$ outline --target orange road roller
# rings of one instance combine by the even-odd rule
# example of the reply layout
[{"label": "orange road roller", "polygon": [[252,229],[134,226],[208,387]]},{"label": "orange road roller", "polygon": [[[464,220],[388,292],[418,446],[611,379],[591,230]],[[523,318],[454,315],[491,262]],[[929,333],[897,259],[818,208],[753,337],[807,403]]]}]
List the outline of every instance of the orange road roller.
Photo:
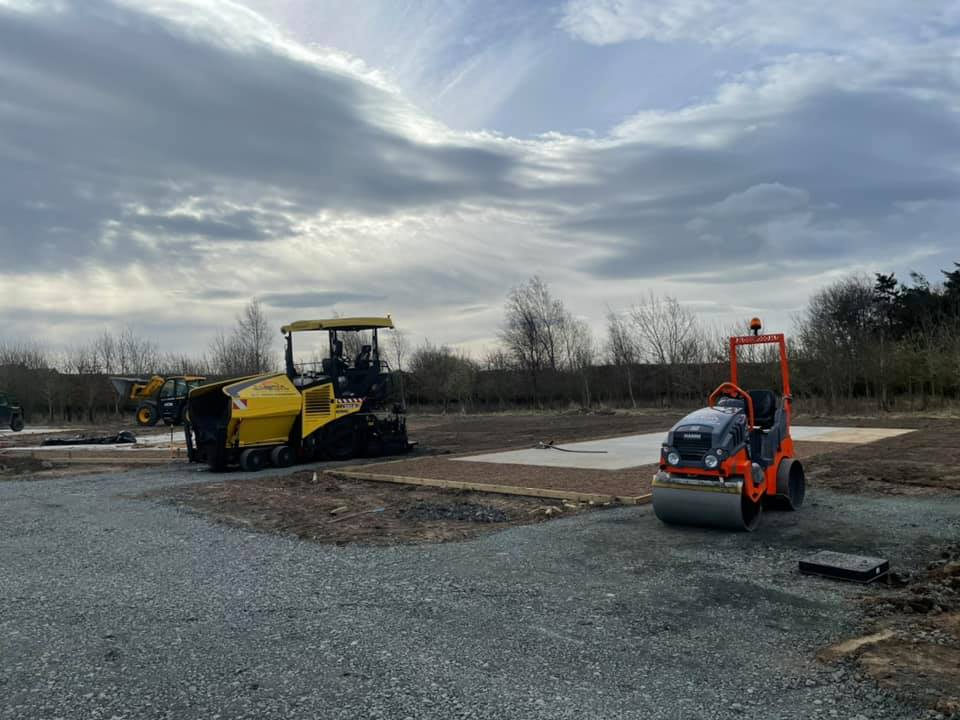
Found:
[{"label": "orange road roller", "polygon": [[[659,467],[652,484],[652,504],[657,518],[666,523],[751,531],[758,527],[764,505],[789,510],[800,509],[805,495],[804,467],[795,457],[790,431],[793,400],[791,396],[786,342],[783,334],[760,334],[762,327],[759,318],[751,321],[752,335],[730,337],[730,378],[711,393],[706,407],[687,415],[670,430],[661,449]],[[737,352],[739,347],[765,344],[778,345],[782,392],[779,398],[773,390],[743,390],[738,383]]]}]

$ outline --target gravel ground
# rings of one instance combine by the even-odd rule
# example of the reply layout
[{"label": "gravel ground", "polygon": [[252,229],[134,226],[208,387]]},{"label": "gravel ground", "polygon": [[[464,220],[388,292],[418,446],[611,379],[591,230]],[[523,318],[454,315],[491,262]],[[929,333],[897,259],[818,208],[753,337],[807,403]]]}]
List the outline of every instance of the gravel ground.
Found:
[{"label": "gravel ground", "polygon": [[649,507],[623,508],[511,529],[462,543],[381,548],[324,546],[227,527],[156,502],[118,498],[118,494],[209,479],[205,473],[169,467],[74,479],[0,483],[0,719],[49,718],[617,718],[915,718],[924,716],[836,666],[823,666],[812,658],[819,647],[856,633],[862,620],[858,598],[875,591],[795,574],[797,557],[821,548],[886,555],[898,569],[917,569],[928,559],[931,546],[957,537],[960,498],[852,497],[814,488],[802,513],[769,515],[754,535],[671,528],[658,524]]}]

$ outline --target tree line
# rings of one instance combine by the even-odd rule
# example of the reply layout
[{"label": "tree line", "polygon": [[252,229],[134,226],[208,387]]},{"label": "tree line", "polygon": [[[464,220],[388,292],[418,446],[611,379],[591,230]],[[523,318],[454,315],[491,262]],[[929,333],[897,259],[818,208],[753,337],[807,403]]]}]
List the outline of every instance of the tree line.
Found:
[{"label": "tree line", "polygon": [[[508,293],[497,343],[478,358],[428,340],[413,348],[405,331],[384,335],[381,353],[393,369],[397,399],[410,406],[462,411],[536,408],[674,406],[697,404],[727,376],[727,337],[748,332],[747,319],[732,327],[711,326],[676,298],[647,295],[627,308],[608,308],[603,327],[594,327],[570,310],[541,278],[533,277]],[[862,405],[880,410],[927,409],[955,401],[960,393],[960,263],[937,283],[913,272],[905,282],[891,274],[849,275],[815,292],[788,337],[794,395],[806,400],[808,407],[835,410]],[[192,356],[163,352],[155,342],[138,337],[132,330],[105,331],[91,341],[53,353],[36,344],[0,344],[0,389],[15,393],[30,419],[94,420],[98,415],[121,412],[121,402],[106,379],[111,375],[196,374],[213,378],[238,376],[280,369],[274,333],[256,300],[252,300],[228,330],[217,333],[204,355]],[[754,348],[746,354],[742,384],[753,387],[776,387],[779,377],[770,349]]]},{"label": "tree line", "polygon": [[[411,401],[447,409],[507,409],[513,407],[622,407],[691,405],[701,403],[709,392],[728,376],[728,336],[749,334],[749,318],[729,327],[710,326],[676,298],[648,295],[627,308],[607,310],[604,327],[595,329],[569,311],[541,278],[534,277],[508,294],[498,345],[479,359],[428,342],[413,351],[408,368]],[[815,292],[788,334],[792,392],[812,409],[928,410],[960,398],[960,263],[937,283],[915,272],[902,282],[893,274],[849,275]],[[743,348],[742,384],[749,387],[777,387],[780,379],[774,347]]]},{"label": "tree line", "polygon": [[44,417],[49,421],[93,421],[105,414],[120,415],[123,411],[124,399],[119,397],[109,381],[110,376],[149,378],[153,375],[199,375],[211,378],[246,375],[274,370],[276,359],[272,347],[273,335],[258,301],[253,300],[241,312],[230,331],[217,332],[205,354],[193,355],[164,351],[157,342],[141,337],[130,327],[114,332],[106,329],[90,340],[55,352],[37,343],[0,343],[0,390],[10,393],[23,406],[28,422]]}]

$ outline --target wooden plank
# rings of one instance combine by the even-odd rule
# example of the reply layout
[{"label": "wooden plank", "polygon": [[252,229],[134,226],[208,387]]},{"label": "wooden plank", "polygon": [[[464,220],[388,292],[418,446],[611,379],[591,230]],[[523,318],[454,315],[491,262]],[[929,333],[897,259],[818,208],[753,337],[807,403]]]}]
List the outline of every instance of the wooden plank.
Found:
[{"label": "wooden plank", "polygon": [[631,496],[622,496],[540,488],[534,488],[482,483],[378,474],[358,471],[328,470],[324,474],[351,479],[449,489],[544,498],[574,500],[581,502],[608,503],[618,503],[628,505],[637,505],[650,503],[651,495]]},{"label": "wooden plank", "polygon": [[122,451],[89,451],[67,450],[52,451],[38,450],[12,452],[0,452],[0,457],[19,458],[27,457],[33,459],[60,464],[102,464],[106,465],[115,464],[123,465],[166,464],[186,457],[185,453],[176,450]]},{"label": "wooden plank", "polygon": [[174,462],[174,458],[141,457],[123,458],[118,458],[115,456],[111,456],[99,458],[87,457],[81,457],[69,458],[65,457],[51,458],[48,456],[40,459],[46,460],[56,465],[88,464],[95,465],[163,465]]}]

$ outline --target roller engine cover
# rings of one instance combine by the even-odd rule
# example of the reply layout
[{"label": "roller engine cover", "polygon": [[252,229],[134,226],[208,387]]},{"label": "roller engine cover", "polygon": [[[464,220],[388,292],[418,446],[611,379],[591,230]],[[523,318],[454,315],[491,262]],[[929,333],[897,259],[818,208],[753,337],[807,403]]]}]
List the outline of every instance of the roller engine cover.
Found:
[{"label": "roller engine cover", "polygon": [[[738,445],[742,443],[747,433],[746,413],[742,403],[734,401],[728,404],[723,404],[694,411],[675,424],[668,433],[665,444],[679,453],[681,457],[681,465],[701,467],[703,456],[708,450],[722,448],[730,452]],[[741,428],[741,432],[736,432],[737,427]]]}]

